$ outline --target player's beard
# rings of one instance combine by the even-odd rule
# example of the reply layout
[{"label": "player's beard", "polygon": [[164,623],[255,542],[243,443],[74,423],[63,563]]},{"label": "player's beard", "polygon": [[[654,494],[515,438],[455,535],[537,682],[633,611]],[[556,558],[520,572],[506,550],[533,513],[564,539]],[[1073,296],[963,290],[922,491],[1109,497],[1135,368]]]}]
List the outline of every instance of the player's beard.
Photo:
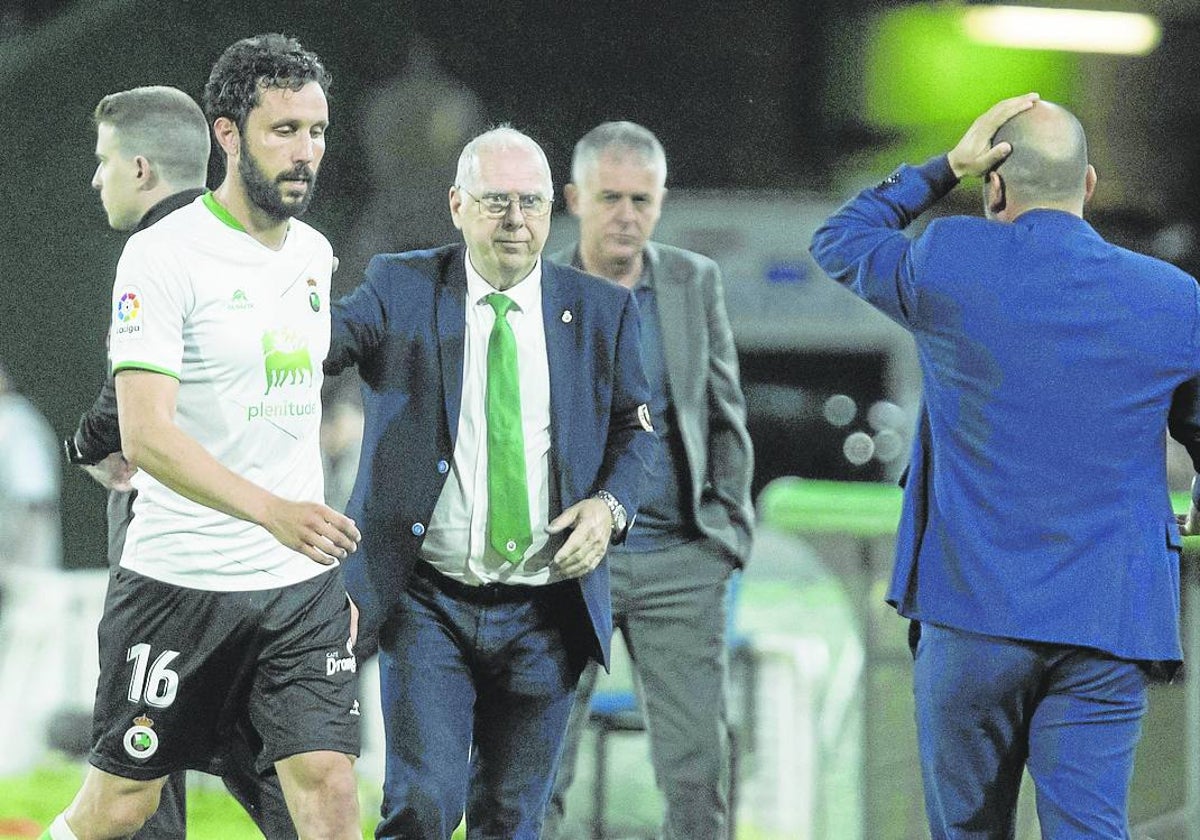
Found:
[{"label": "player's beard", "polygon": [[[261,169],[243,138],[238,165],[238,171],[248,196],[252,203],[269,216],[282,221],[303,214],[314,196],[316,187],[316,172],[301,162],[291,169],[272,178]],[[302,178],[308,182],[308,188],[300,200],[289,203],[284,200],[282,190],[283,181]]]}]

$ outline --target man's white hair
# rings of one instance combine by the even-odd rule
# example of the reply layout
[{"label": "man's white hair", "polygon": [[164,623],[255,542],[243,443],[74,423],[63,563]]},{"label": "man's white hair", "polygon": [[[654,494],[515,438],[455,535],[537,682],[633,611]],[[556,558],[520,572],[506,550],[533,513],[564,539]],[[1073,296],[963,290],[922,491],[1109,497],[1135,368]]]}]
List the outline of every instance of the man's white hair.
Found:
[{"label": "man's white hair", "polygon": [[600,124],[583,136],[575,145],[572,161],[572,182],[578,185],[583,182],[602,156],[611,154],[620,157],[632,157],[642,164],[655,170],[660,188],[665,185],[667,174],[667,163],[663,147],[654,134],[643,126],[627,121],[613,121]]},{"label": "man's white hair", "polygon": [[552,197],[553,191],[551,172],[547,157],[540,145],[527,135],[506,124],[502,124],[483,133],[470,140],[463,149],[459,157],[455,179],[455,185],[471,190],[477,188],[480,171],[479,162],[480,153],[484,150],[500,150],[512,148],[522,148],[534,151],[540,160],[545,174],[545,190],[547,199]]}]

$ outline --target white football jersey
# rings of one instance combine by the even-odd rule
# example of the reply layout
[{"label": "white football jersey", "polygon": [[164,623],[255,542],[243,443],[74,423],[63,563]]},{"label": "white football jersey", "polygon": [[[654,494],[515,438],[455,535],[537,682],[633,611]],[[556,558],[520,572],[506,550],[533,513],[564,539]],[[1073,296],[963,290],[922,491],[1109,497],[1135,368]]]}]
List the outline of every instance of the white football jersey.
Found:
[{"label": "white football jersey", "polygon": [[[325,237],[304,223],[292,218],[283,246],[275,252],[251,237],[208,193],[130,238],[119,262],[114,288],[110,343],[113,371],[141,369],[178,378],[176,424],[230,470],[286,500],[323,501],[323,482],[319,447],[321,367],[330,343],[329,293],[333,262],[332,249]],[[329,570],[281,544],[265,529],[188,500],[141,470],[133,478],[138,494],[120,565],[147,576],[177,585],[217,591],[253,590],[289,585]]]}]

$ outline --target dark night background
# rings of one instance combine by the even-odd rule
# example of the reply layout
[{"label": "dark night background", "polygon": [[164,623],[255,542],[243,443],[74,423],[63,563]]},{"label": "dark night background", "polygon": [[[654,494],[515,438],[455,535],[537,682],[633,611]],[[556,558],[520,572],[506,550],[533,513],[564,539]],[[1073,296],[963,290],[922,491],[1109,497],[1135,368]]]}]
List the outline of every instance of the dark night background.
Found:
[{"label": "dark night background", "polygon": [[[306,218],[336,246],[348,241],[372,186],[356,118],[371,92],[403,71],[414,35],[435,47],[441,72],[478,96],[486,123],[509,121],[543,143],[559,186],[566,179],[572,145],[581,134],[604,119],[632,119],[655,130],[669,153],[671,189],[805,190],[846,196],[847,160],[887,145],[890,129],[869,124],[859,115],[857,19],[889,3],[759,0],[747,2],[335,2],[264,0],[255,3],[118,0],[75,2],[0,2],[0,300],[0,353],[18,389],[35,401],[61,435],[70,431],[102,381],[110,288],[124,235],[109,230],[89,181],[94,167],[91,111],[103,94],[143,84],[172,84],[199,98],[211,64],[228,43],[258,32],[282,30],[321,55],[333,76],[330,135],[317,198]],[[1131,241],[1147,239],[1168,222],[1200,222],[1196,191],[1198,13],[1191,3],[1149,3],[1164,21],[1164,44],[1109,90],[1080,87],[1092,113],[1104,113],[1124,179],[1122,197],[1099,211]],[[64,542],[67,566],[103,564],[103,491],[77,470],[64,471]],[[363,265],[351,256],[334,279],[339,293],[355,286]],[[1154,138],[1154,148],[1119,146],[1129,126],[1130,136]],[[1186,247],[1177,261],[1192,260]]]}]

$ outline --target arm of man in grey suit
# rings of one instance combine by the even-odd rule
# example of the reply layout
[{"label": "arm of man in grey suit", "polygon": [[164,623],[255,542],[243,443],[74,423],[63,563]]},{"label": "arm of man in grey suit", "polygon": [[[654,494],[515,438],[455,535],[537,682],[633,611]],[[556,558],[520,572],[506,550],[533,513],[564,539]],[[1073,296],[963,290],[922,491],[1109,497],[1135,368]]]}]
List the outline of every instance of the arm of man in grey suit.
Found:
[{"label": "arm of man in grey suit", "polygon": [[707,266],[703,285],[709,337],[709,359],[707,388],[709,409],[709,431],[707,444],[708,484],[702,495],[713,495],[726,512],[736,540],[735,554],[742,563],[748,558],[751,546],[754,514],[751,493],[753,470],[753,450],[747,424],[745,397],[741,387],[736,349],[726,309],[721,274],[714,262]]}]

